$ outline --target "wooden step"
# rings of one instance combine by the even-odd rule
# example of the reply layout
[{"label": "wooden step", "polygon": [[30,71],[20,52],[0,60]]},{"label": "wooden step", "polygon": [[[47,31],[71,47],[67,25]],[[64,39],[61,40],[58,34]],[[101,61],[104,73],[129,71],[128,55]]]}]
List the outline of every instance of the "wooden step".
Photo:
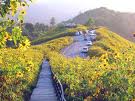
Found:
[{"label": "wooden step", "polygon": [[31,100],[29,101],[58,101],[57,98],[58,97],[52,96],[46,96],[38,95],[36,96],[32,96]]},{"label": "wooden step", "polygon": [[58,101],[57,98],[53,84],[52,75],[52,74],[49,63],[46,61],[44,61],[42,65],[42,68],[40,73],[39,76],[36,87],[33,91],[33,93],[32,93],[30,101]]},{"label": "wooden step", "polygon": [[52,89],[46,88],[45,89],[39,88],[35,88],[32,94],[35,95],[56,95],[55,92],[55,90],[51,88]]}]

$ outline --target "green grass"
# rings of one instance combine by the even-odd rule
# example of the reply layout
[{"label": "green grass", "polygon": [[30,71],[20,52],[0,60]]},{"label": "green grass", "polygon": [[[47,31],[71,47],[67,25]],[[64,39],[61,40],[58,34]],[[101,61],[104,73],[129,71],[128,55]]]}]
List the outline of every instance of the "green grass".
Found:
[{"label": "green grass", "polygon": [[60,29],[60,30],[58,28],[52,29],[51,29],[47,32],[45,32],[42,34],[43,35],[38,38],[32,41],[32,44],[36,45],[34,44],[40,44],[54,39],[66,36],[69,36],[65,33],[67,33],[67,29],[65,28]]},{"label": "green grass", "polygon": [[76,34],[74,33],[81,30],[85,30],[88,28],[85,26],[81,25],[77,25],[77,27],[75,28],[66,28],[62,27],[64,28],[58,27],[54,28],[49,30],[48,32],[44,32],[40,37],[32,41],[33,46],[34,45],[43,43],[54,39],[67,36],[72,36]]}]

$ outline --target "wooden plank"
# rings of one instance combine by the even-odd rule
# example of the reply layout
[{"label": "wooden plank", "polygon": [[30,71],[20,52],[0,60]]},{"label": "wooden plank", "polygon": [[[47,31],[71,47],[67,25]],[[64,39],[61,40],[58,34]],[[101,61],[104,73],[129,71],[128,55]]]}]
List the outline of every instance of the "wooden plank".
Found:
[{"label": "wooden plank", "polygon": [[51,73],[51,70],[48,62],[44,61],[42,65],[42,67],[41,72],[40,72],[38,81],[35,89],[34,89],[32,94],[31,97],[30,101],[57,101],[57,96],[56,98],[55,90],[53,84]]},{"label": "wooden plank", "polygon": [[33,92],[33,95],[42,95],[47,96],[51,95],[56,96],[54,89],[41,89],[37,88],[39,89],[36,88]]},{"label": "wooden plank", "polygon": [[52,97],[48,96],[49,97],[43,96],[37,96],[36,98],[34,95],[30,101],[58,101],[56,97],[55,97],[50,96]]}]

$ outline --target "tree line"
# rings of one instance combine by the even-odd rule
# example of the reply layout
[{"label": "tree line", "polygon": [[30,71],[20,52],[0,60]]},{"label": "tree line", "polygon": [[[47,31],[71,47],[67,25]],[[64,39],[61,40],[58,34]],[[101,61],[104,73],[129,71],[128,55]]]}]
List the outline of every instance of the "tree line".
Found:
[{"label": "tree line", "polygon": [[28,22],[23,24],[23,35],[25,35],[29,37],[31,39],[37,38],[39,36],[45,32],[46,32],[51,29],[55,27],[56,23],[55,17],[52,17],[50,20],[50,26],[46,24],[37,22],[38,23],[32,24],[33,23],[28,23]]}]

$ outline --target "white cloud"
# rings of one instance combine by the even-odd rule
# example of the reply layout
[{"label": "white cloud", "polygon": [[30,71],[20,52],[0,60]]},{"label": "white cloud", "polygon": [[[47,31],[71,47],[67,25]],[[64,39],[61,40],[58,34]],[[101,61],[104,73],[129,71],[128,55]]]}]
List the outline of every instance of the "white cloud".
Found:
[{"label": "white cloud", "polygon": [[64,6],[71,7],[71,9],[74,8],[78,8],[79,10],[81,9],[83,10],[93,8],[102,7],[100,6],[105,7],[107,7],[111,9],[122,11],[131,12],[135,12],[135,5],[134,7],[135,1],[133,0],[36,0],[37,2],[35,3],[40,4],[44,5],[42,4],[47,4],[51,6],[51,4],[57,6],[61,6],[61,8]]},{"label": "white cloud", "polygon": [[33,3],[30,7],[28,11],[28,13],[26,18],[28,18],[33,21],[38,22],[36,21],[41,21],[48,22],[49,20],[52,16],[56,17],[56,18],[58,22],[64,20],[66,20],[75,16],[81,11],[82,12],[92,9],[102,7],[106,7],[110,9],[117,10],[115,11],[130,12],[135,12],[135,8],[134,3],[135,5],[135,0],[34,0],[37,1]]}]

